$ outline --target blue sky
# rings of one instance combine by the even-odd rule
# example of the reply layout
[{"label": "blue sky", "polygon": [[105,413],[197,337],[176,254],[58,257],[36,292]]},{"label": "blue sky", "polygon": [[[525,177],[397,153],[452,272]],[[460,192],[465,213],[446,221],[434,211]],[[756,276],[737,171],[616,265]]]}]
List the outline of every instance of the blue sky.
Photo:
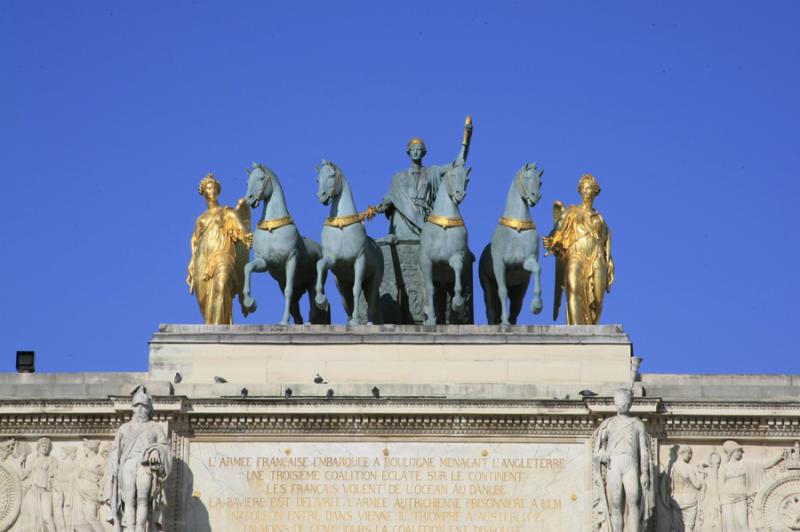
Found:
[{"label": "blue sky", "polygon": [[[196,187],[203,174],[213,170],[223,185],[221,200],[232,205],[246,190],[245,168],[254,160],[274,168],[284,185],[291,211],[303,233],[317,240],[326,211],[315,199],[314,167],[323,157],[338,163],[352,184],[359,208],[381,200],[392,174],[408,165],[404,146],[412,135],[426,139],[429,165],[450,162],[458,152],[464,115],[474,116],[470,190],[462,208],[475,254],[488,242],[516,169],[532,160],[545,170],[542,202],[532,211],[541,231],[550,231],[552,201],[578,202],[576,187],[581,172],[595,173],[603,189],[596,203],[612,229],[617,281],[606,301],[602,322],[624,324],[644,362],[643,371],[673,373],[797,373],[798,237],[795,210],[800,189],[797,125],[800,121],[800,41],[796,36],[799,2],[315,2],[63,2],[5,1],[0,4],[0,164],[5,182],[0,276],[5,282],[0,329],[0,371],[13,371],[15,350],[36,349],[38,371],[147,370],[147,341],[160,323],[196,323],[201,318],[184,282],[194,219],[205,209]],[[272,323],[280,320],[280,296],[275,283],[264,274],[253,279],[260,310],[236,323]],[[545,311],[537,317],[523,312],[522,323],[552,324],[553,258],[542,258]],[[387,222],[380,218],[367,227],[373,237],[385,235]],[[334,320],[345,320],[336,299]],[[484,323],[481,296],[475,314]]]}]

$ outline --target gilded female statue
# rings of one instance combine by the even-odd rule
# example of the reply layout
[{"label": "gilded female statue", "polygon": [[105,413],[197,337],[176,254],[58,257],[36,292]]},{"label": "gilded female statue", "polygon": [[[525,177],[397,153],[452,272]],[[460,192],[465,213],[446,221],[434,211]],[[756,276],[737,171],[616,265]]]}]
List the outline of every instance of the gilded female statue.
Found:
[{"label": "gilded female statue", "polygon": [[[208,209],[197,218],[191,241],[192,254],[188,269],[187,283],[191,294],[196,293],[201,312],[206,324],[232,324],[232,299],[237,294],[241,304],[244,279],[244,266],[249,259],[249,247],[252,243],[252,234],[249,230],[250,224],[250,211],[245,199],[240,199],[235,209],[219,205],[218,198],[221,191],[221,185],[210,172],[200,182],[199,193],[205,197]],[[242,312],[246,316],[248,311],[243,307]]]},{"label": "gilded female statue", "polygon": [[580,205],[571,205],[565,209],[561,201],[554,202],[554,213],[555,225],[549,236],[542,238],[545,248],[556,256],[556,282],[554,302],[553,319],[557,319],[561,300],[562,291],[566,290],[567,306],[567,321],[569,325],[590,324],[598,324],[602,309],[604,294],[609,291],[614,279],[614,264],[610,253],[611,237],[609,228],[601,215],[593,207],[594,200],[602,190],[592,174],[585,174],[580,178],[578,189],[583,201]]}]

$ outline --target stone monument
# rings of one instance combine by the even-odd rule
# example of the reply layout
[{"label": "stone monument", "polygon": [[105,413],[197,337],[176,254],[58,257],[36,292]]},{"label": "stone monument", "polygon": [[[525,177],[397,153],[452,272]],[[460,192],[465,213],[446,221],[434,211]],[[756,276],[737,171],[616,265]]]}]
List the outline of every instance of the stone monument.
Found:
[{"label": "stone monument", "polygon": [[[282,286],[285,298],[276,304],[276,319],[302,321],[296,304],[302,292],[313,296],[312,322],[327,320],[324,274],[332,268],[345,301],[349,325],[231,325],[232,298],[244,296],[244,310],[255,309],[244,280],[249,234],[249,206],[233,209],[218,205],[219,183],[208,175],[199,187],[209,207],[196,221],[188,282],[197,295],[205,325],[161,324],[150,340],[147,372],[0,374],[0,532],[141,532],[280,531],[303,532],[790,532],[800,530],[800,375],[684,375],[643,373],[641,358],[621,325],[599,324],[604,295],[614,279],[608,226],[592,205],[600,187],[590,174],[580,178],[581,206],[556,205],[556,225],[543,244],[557,259],[556,307],[566,291],[568,325],[514,325],[530,274],[538,275],[537,236],[529,208],[538,201],[541,171],[526,163],[509,190],[510,203],[480,270],[486,298],[494,297],[488,326],[445,312],[436,325],[424,325],[419,249],[423,227],[437,226],[433,247],[466,253],[465,223],[455,208],[465,192],[471,124],[468,120],[460,154],[449,166],[423,167],[424,143],[416,138],[407,145],[412,167],[395,175],[388,194],[378,207],[357,212],[345,175],[331,162],[319,169],[318,199],[331,204],[320,251],[299,235],[280,197],[278,179],[263,165],[251,171],[247,203],[270,202],[260,218],[252,271],[270,270]],[[367,238],[363,223],[379,210],[390,217],[390,236],[377,243]],[[454,275],[448,309],[471,308],[471,267],[463,260],[462,301],[458,301]],[[543,307],[535,276],[533,313]],[[431,212],[449,200],[451,212]]]},{"label": "stone monument", "polygon": [[162,427],[152,420],[152,399],[143,386],[134,393],[131,403],[133,410],[133,418],[118,429],[108,461],[109,480],[106,495],[110,505],[109,521],[113,523],[115,532],[131,531],[140,532],[152,532],[163,529],[161,512],[164,505],[163,485],[171,470],[172,457],[168,438]]},{"label": "stone monument", "polygon": [[598,530],[614,532],[638,532],[646,530],[653,514],[655,489],[652,483],[654,463],[651,459],[650,440],[643,423],[639,418],[629,415],[634,400],[631,389],[623,388],[614,393],[614,405],[618,413],[600,424],[594,435],[594,454],[593,479],[596,491],[594,506],[596,511]]}]

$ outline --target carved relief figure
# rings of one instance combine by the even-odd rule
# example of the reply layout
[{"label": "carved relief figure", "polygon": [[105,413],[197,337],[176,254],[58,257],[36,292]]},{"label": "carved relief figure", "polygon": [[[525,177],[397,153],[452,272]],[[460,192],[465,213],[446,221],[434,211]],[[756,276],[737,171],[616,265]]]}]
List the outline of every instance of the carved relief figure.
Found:
[{"label": "carved relief figure", "polygon": [[705,488],[701,503],[702,509],[702,532],[722,532],[722,520],[720,510],[719,485],[719,471],[722,459],[718,452],[714,449],[708,457],[708,464],[703,464],[707,469],[705,476]]},{"label": "carved relief figure", "polygon": [[606,420],[598,428],[593,436],[594,444],[593,463],[595,490],[596,529],[613,532],[643,532],[653,512],[654,503],[653,464],[650,455],[649,439],[642,420],[629,414],[633,399],[631,390],[621,389],[614,394],[614,403],[618,414]]},{"label": "carved relief figure", "polygon": [[34,455],[26,460],[22,477],[24,489],[22,516],[24,522],[33,530],[45,532],[56,532],[54,513],[54,492],[56,475],[58,470],[58,464],[56,458],[50,455],[52,450],[52,441],[45,437],[37,440],[35,447],[36,451]]},{"label": "carved relief figure", "polygon": [[105,501],[103,494],[103,479],[106,466],[106,458],[99,453],[100,441],[84,439],[83,444],[84,460],[78,472],[75,482],[75,495],[73,508],[70,521],[70,531],[87,532],[104,532],[99,513],[100,507]]},{"label": "carved relief figure", "polygon": [[553,313],[553,320],[557,319],[561,301],[562,292],[566,291],[568,324],[598,324],[602,310],[604,294],[610,290],[614,280],[614,263],[611,256],[611,236],[609,228],[601,215],[593,207],[594,199],[600,194],[601,188],[592,174],[584,174],[579,181],[578,190],[582,198],[582,205],[572,205],[565,209],[562,202],[555,201],[553,211],[555,225],[549,236],[542,237],[545,248],[556,257],[556,278]]},{"label": "carved relief figure", "polygon": [[70,521],[73,501],[73,485],[79,465],[77,458],[77,447],[73,446],[61,447],[61,458],[59,462],[55,480],[55,486],[53,491],[54,511],[54,518],[58,531],[67,529],[67,525]]},{"label": "carved relief figure", "polygon": [[248,310],[243,306],[244,266],[249,261],[249,248],[253,237],[250,231],[250,210],[245,199],[240,199],[235,209],[219,205],[218,198],[221,191],[220,183],[214,178],[213,174],[209,174],[200,181],[199,192],[206,200],[207,210],[197,218],[191,241],[191,258],[188,268],[187,284],[191,295],[196,293],[202,316],[207,324],[232,324],[232,300],[238,294],[243,313],[246,317]]},{"label": "carved relief figure", "polygon": [[671,510],[671,532],[699,532],[703,521],[700,509],[705,485],[702,471],[690,464],[693,453],[692,448],[687,445],[681,445],[677,451],[678,459],[671,467],[668,476],[669,482],[665,493],[661,494],[664,499],[665,506]]},{"label": "carved relief figure", "polygon": [[108,463],[109,483],[106,496],[112,506],[110,519],[113,523],[115,532],[129,531],[142,532],[151,532],[161,529],[161,512],[164,500],[163,483],[170,473],[172,460],[169,443],[165,432],[159,423],[152,421],[152,400],[144,387],[140,387],[132,398],[133,418],[118,429]]},{"label": "carved relief figure", "polygon": [[776,465],[786,458],[788,450],[772,459],[764,461],[742,461],[744,449],[736,441],[728,440],[723,443],[723,450],[726,456],[726,460],[719,469],[719,484],[722,522],[722,531],[727,532],[750,532],[748,500],[753,497],[763,484],[766,470]]}]

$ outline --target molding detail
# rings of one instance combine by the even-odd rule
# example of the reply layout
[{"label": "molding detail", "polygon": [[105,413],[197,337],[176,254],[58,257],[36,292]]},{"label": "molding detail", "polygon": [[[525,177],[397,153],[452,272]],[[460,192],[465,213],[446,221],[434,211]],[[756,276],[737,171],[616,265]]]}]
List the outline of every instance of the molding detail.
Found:
[{"label": "molding detail", "polygon": [[194,416],[190,420],[190,433],[194,436],[213,434],[249,434],[268,435],[282,434],[395,435],[440,436],[535,436],[540,435],[589,436],[599,422],[596,418],[588,416],[539,416],[405,415],[302,415],[268,416],[264,415],[232,416]]}]

